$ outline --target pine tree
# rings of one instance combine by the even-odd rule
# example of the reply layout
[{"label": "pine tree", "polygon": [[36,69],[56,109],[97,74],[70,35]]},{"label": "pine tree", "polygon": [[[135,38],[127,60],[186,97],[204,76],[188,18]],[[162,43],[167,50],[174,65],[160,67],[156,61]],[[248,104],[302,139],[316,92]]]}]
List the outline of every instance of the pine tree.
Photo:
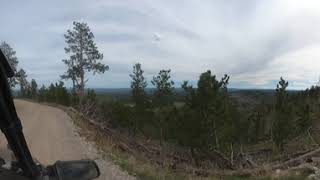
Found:
[{"label": "pine tree", "polygon": [[48,89],[43,85],[42,85],[38,92],[38,99],[40,102],[47,101]]},{"label": "pine tree", "polygon": [[133,70],[132,74],[128,75],[132,78],[131,84],[131,88],[132,98],[135,105],[134,107],[135,111],[135,116],[133,119],[133,135],[137,134],[136,133],[137,128],[139,127],[141,123],[144,119],[146,114],[147,104],[147,96],[145,90],[146,86],[147,88],[147,83],[145,78],[143,74],[145,72],[141,69],[141,65],[142,64],[138,63],[133,66]]},{"label": "pine tree", "polygon": [[162,145],[162,142],[165,136],[165,131],[166,124],[169,118],[170,111],[171,111],[174,100],[173,98],[174,92],[174,86],[173,88],[174,83],[171,79],[171,75],[170,74],[171,70],[160,70],[160,71],[157,76],[154,76],[152,81],[151,82],[155,87],[156,88],[153,95],[153,103],[156,108],[157,119],[157,123],[159,127],[160,139],[160,145]]},{"label": "pine tree", "polygon": [[89,27],[86,23],[73,22],[73,30],[68,30],[66,34],[64,35],[67,46],[65,49],[65,53],[70,54],[70,58],[62,60],[67,66],[67,71],[60,77],[63,79],[71,79],[73,84],[73,89],[79,93],[80,97],[84,96],[85,84],[88,80],[86,77],[86,73],[90,72],[97,73],[103,73],[109,69],[109,67],[101,62],[103,58],[103,54],[99,52],[95,42],[94,41],[94,36]]},{"label": "pine tree", "polygon": [[171,79],[171,75],[170,74],[171,70],[170,69],[168,70],[160,70],[160,71],[157,76],[154,76],[152,82],[151,80],[152,85],[156,87],[154,94],[153,102],[156,106],[161,107],[168,106],[166,105],[171,105],[173,104],[174,86],[173,88],[174,83]]},{"label": "pine tree", "polygon": [[186,97],[185,102],[186,106],[193,110],[194,114],[195,113],[192,126],[197,127],[199,135],[204,138],[198,139],[202,142],[197,142],[197,145],[201,145],[201,148],[209,148],[209,146],[219,149],[220,147],[220,138],[230,139],[233,134],[233,126],[230,114],[232,109],[229,107],[230,105],[228,100],[227,87],[229,79],[229,76],[225,75],[219,82],[216,78],[216,76],[211,74],[211,71],[208,71],[201,74],[198,83],[198,88],[196,89],[189,85],[186,81],[182,86],[186,93]]},{"label": "pine tree", "polygon": [[52,83],[51,83],[48,88],[47,99],[47,101],[52,102],[56,102],[56,88],[54,84]]},{"label": "pine tree", "polygon": [[35,79],[32,79],[31,82],[31,97],[34,99],[36,99],[38,94],[38,88],[37,90],[38,86]]},{"label": "pine tree", "polygon": [[204,120],[206,124],[209,129],[209,131],[211,138],[209,139],[214,139],[214,146],[218,149],[220,148],[220,144],[218,131],[224,122],[222,117],[226,106],[225,107],[224,101],[225,103],[225,98],[226,88],[229,80],[229,76],[225,75],[220,81],[217,80],[215,75],[211,75],[211,70],[201,74],[200,78],[198,82],[198,95],[199,109],[201,116]]},{"label": "pine tree", "polygon": [[22,97],[30,97],[31,95],[31,88],[29,82],[27,80],[27,76],[26,72],[22,69],[20,69],[17,74],[17,81],[19,82],[20,86],[20,92]]},{"label": "pine tree", "polygon": [[290,135],[291,131],[292,123],[289,121],[293,118],[291,118],[291,111],[290,107],[288,103],[288,93],[286,89],[289,85],[287,81],[286,81],[281,77],[279,82],[277,85],[276,92],[275,113],[275,119],[273,123],[272,132],[272,136],[273,140],[278,147],[281,151],[285,148],[284,147],[285,142]]},{"label": "pine tree", "polygon": [[299,107],[298,117],[299,117],[297,121],[297,125],[298,133],[303,133],[307,132],[308,128],[310,128],[312,124],[312,115],[310,105],[305,102],[303,104],[299,106],[300,108]]},{"label": "pine tree", "polygon": [[59,104],[68,106],[70,103],[70,97],[68,92],[62,81],[60,81],[55,83],[55,102]]},{"label": "pine tree", "polygon": [[[15,74],[17,73],[18,58],[16,57],[16,53],[10,45],[4,41],[0,44],[0,48],[3,53],[6,57],[9,63]],[[9,79],[9,84],[11,88],[15,87],[18,83],[18,81],[17,77],[14,77]]]}]

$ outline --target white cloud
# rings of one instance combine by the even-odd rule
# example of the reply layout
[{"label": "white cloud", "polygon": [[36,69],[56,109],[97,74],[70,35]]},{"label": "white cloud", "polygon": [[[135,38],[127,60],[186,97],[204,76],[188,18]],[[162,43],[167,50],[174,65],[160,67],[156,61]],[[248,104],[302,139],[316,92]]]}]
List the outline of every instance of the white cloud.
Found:
[{"label": "white cloud", "polygon": [[309,46],[293,51],[287,53],[277,57],[268,61],[264,68],[257,72],[253,75],[249,73],[243,73],[233,80],[238,81],[243,81],[249,84],[254,84],[258,86],[262,86],[268,85],[268,83],[274,80],[278,80],[281,76],[293,83],[290,83],[290,87],[295,88],[304,88],[308,87],[317,83],[320,72],[320,65],[319,61],[320,57],[320,43],[315,45]]},{"label": "white cloud", "polygon": [[102,0],[90,1],[80,0],[61,1],[47,1],[34,0],[26,2],[16,1],[5,2],[0,9],[1,17],[4,25],[0,30],[0,39],[8,41],[16,50],[22,66],[30,74],[30,78],[35,78],[46,84],[50,81],[57,81],[63,70],[61,59],[66,58],[63,48],[65,46],[63,36],[66,30],[72,27],[72,21],[77,20],[87,21],[96,37],[97,45],[105,56],[104,62],[109,63],[111,70],[104,75],[91,79],[88,85],[94,87],[129,87],[128,75],[133,64],[138,61],[142,63],[149,79],[161,68],[171,68],[176,81],[196,80],[200,73],[209,69],[220,76],[226,73],[231,75],[231,84],[235,87],[250,87],[273,88],[279,77],[283,76],[291,82],[292,88],[305,88],[316,82],[319,76],[320,63],[318,63],[320,47],[320,4],[318,0],[301,1],[297,0],[264,0],[260,1],[248,0],[212,1],[208,0],[172,1],[154,1],[142,0],[106,1]]}]

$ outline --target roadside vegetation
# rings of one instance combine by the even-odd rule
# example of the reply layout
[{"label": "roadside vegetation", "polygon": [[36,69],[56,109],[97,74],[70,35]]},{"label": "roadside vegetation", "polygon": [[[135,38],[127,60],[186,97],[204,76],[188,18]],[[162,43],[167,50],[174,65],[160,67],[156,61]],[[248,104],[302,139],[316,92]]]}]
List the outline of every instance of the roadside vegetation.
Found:
[{"label": "roadside vegetation", "polygon": [[[150,81],[145,78],[142,64],[138,63],[133,66],[132,71],[128,76],[131,80],[131,92],[129,100],[121,101],[111,98],[101,100],[94,90],[86,88],[86,74],[91,73],[105,73],[110,67],[102,63],[103,55],[98,49],[94,41],[94,36],[89,27],[86,23],[75,22],[73,28],[65,33],[66,46],[65,51],[70,57],[62,61],[66,66],[66,71],[61,77],[61,81],[52,83],[48,86],[39,86],[34,78],[28,83],[26,72],[22,69],[17,72],[18,61],[12,48],[3,41],[1,47],[19,76],[11,81],[13,88],[17,83],[21,87],[17,96],[36,100],[40,102],[48,102],[64,105],[73,109],[73,115],[79,127],[88,132],[99,147],[118,163],[122,167],[138,177],[148,179],[185,179],[186,177],[217,178],[222,176],[226,179],[241,179],[256,175],[263,179],[270,179],[268,173],[260,173],[251,172],[242,176],[237,170],[256,169],[274,163],[284,162],[302,152],[309,152],[318,147],[315,135],[316,129],[320,115],[319,107],[320,87],[313,86],[303,91],[289,92],[290,83],[281,77],[272,93],[263,93],[256,95],[257,91],[243,93],[235,95],[228,88],[229,83],[233,79],[226,74],[222,77],[217,77],[213,71],[209,70],[203,72],[198,78],[197,85],[193,86],[186,80],[177,92],[170,69],[161,69]],[[306,176],[302,174],[290,178],[288,174],[280,178],[287,179],[298,179]],[[72,89],[65,87],[64,80],[72,80]],[[146,90],[151,83],[154,88],[151,93]]]}]

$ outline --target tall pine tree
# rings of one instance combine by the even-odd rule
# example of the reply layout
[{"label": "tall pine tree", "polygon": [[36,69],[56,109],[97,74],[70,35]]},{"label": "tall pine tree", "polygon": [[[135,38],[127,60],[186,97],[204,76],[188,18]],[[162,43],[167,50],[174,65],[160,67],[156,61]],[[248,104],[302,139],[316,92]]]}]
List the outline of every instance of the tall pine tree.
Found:
[{"label": "tall pine tree", "polygon": [[157,123],[159,127],[160,139],[160,145],[162,145],[162,142],[165,136],[165,129],[169,116],[171,108],[169,108],[173,105],[174,99],[173,100],[174,90],[174,83],[171,79],[171,75],[170,74],[171,70],[160,70],[160,71],[157,76],[154,76],[152,81],[150,82],[155,86],[155,90],[153,96],[153,103],[156,109],[157,118]]},{"label": "tall pine tree", "polygon": [[289,102],[289,97],[288,93],[286,89],[289,85],[288,81],[286,81],[281,77],[276,89],[275,116],[272,128],[272,138],[275,143],[281,152],[284,148],[285,141],[287,140],[290,135],[292,125],[290,121],[292,118]]},{"label": "tall pine tree", "polygon": [[77,91],[81,98],[84,94],[85,84],[88,80],[86,77],[86,73],[90,72],[97,73],[103,73],[109,69],[109,67],[101,62],[103,58],[103,54],[99,52],[95,42],[94,41],[94,36],[89,27],[86,23],[77,22],[73,22],[73,30],[68,30],[66,34],[64,35],[67,46],[65,49],[66,54],[70,54],[69,59],[61,60],[67,65],[67,71],[62,75],[62,79],[71,79],[73,84],[73,89]]},{"label": "tall pine tree", "polygon": [[143,74],[145,72],[141,69],[141,65],[142,64],[138,63],[133,66],[133,72],[129,76],[132,78],[131,85],[132,98],[135,105],[134,107],[135,111],[135,116],[133,119],[133,134],[135,135],[138,127],[141,123],[140,122],[144,120],[144,118],[147,106],[147,96],[145,90],[146,86],[147,88],[147,83],[145,78]]}]

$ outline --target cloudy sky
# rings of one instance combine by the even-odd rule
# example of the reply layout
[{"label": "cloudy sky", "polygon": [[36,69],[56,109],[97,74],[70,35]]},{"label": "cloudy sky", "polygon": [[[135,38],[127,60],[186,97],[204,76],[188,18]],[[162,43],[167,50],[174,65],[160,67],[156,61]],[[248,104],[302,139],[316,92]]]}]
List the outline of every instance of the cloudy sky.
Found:
[{"label": "cloudy sky", "polygon": [[196,81],[200,73],[209,69],[220,77],[227,72],[231,77],[231,87],[242,88],[273,88],[281,75],[288,80],[292,89],[301,89],[317,83],[320,75],[320,0],[299,1],[295,0],[198,0],[182,1],[162,0],[157,1],[149,0],[67,0],[45,1],[41,0],[15,1],[2,1],[0,8],[0,12],[2,24],[0,30],[0,40],[8,42],[16,51],[20,62],[19,66],[26,70],[30,78],[34,78],[41,84],[57,81],[66,68],[60,60],[68,57],[64,52],[65,44],[63,34],[72,27],[72,21],[82,21],[87,22],[94,34],[99,49],[104,55],[104,62],[110,66],[110,71],[98,76],[90,76],[88,86],[93,88],[102,87],[116,88],[123,87],[129,87],[130,80],[128,76],[134,63],[141,62],[148,80],[161,69],[171,69],[177,86],[184,80]]}]

